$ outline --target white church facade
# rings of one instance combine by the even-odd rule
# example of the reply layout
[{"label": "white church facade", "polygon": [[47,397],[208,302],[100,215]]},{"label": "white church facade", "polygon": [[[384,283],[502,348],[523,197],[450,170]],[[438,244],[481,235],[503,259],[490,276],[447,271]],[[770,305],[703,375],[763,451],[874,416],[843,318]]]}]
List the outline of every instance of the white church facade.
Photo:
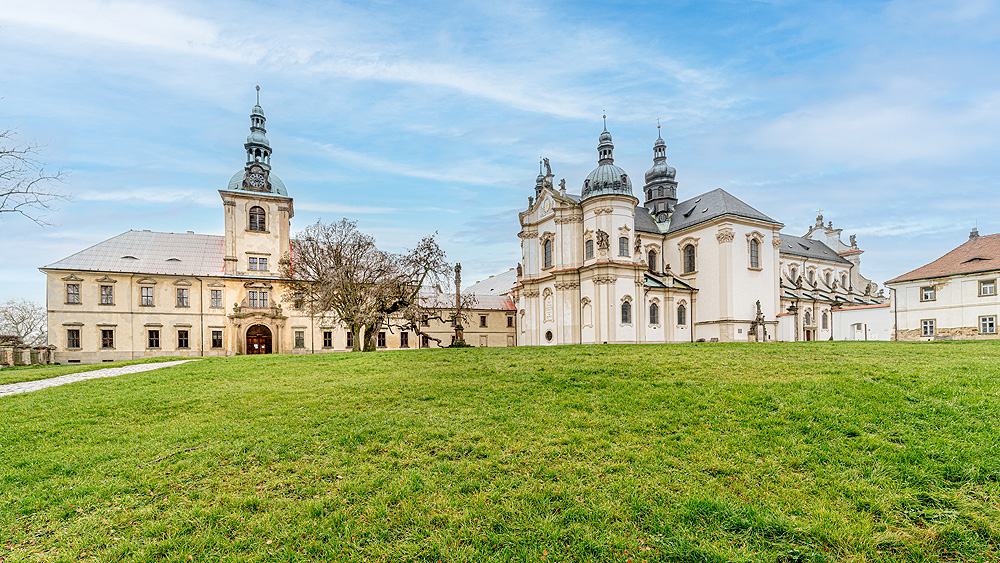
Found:
[{"label": "white church facade", "polygon": [[676,170],[667,164],[665,142],[659,135],[653,147],[653,167],[646,172],[642,186],[643,206],[634,194],[631,176],[614,164],[612,136],[605,127],[598,141],[598,166],[585,178],[579,195],[568,193],[563,180],[557,188],[547,159],[536,180],[535,191],[526,210],[520,213],[522,260],[513,296],[518,310],[518,345],[716,341],[761,341],[830,339],[832,312],[851,305],[872,305],[885,301],[859,273],[860,251],[855,244],[837,246],[840,231],[822,225],[822,220],[802,238],[780,234],[783,225],[720,188],[679,202]]}]

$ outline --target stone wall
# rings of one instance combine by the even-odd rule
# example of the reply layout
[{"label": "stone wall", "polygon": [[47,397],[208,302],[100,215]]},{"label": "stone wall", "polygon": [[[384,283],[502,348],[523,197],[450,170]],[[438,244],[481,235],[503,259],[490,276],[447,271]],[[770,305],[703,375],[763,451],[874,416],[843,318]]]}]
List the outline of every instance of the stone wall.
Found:
[{"label": "stone wall", "polygon": [[898,330],[898,341],[957,340],[970,340],[979,339],[983,340],[998,339],[998,335],[992,334],[981,335],[978,327],[958,327],[954,328],[937,328],[935,336],[931,337],[921,336],[921,329]]},{"label": "stone wall", "polygon": [[52,363],[52,351],[55,347],[32,347],[5,343],[0,345],[0,367],[5,367],[23,365],[42,365]]}]

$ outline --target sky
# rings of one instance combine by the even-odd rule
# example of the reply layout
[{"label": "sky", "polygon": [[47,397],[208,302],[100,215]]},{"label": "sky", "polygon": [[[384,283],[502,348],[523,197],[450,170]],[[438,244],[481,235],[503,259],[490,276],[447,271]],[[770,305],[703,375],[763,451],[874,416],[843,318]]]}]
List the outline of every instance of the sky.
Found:
[{"label": "sky", "polygon": [[36,0],[6,3],[0,14],[0,130],[14,130],[17,142],[37,144],[47,169],[65,171],[56,208],[41,215],[47,227],[10,213],[0,213],[0,301],[21,297],[44,303],[44,266],[130,229],[223,234],[223,207],[218,192],[242,166],[255,85],[259,85],[275,173],[294,199],[293,233],[314,222],[351,218],[385,250],[400,251],[435,231],[450,261],[461,261],[467,284],[514,267],[520,258],[518,212],[526,209],[541,157],[549,157],[554,175],[576,193],[597,162],[597,140],[605,112],[617,163],[635,178],[651,167],[658,117],[683,200],[720,187],[785,225],[783,233],[802,236],[819,211],[863,249],[861,273],[879,283],[920,266],[965,242],[973,226],[983,234],[1000,233],[1000,0],[784,1],[521,2],[312,2]]}]

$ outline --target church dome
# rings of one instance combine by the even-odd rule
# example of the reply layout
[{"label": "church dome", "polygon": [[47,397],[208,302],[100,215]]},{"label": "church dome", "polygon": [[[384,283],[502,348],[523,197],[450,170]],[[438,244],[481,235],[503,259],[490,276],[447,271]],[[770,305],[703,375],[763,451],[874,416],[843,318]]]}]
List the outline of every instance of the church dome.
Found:
[{"label": "church dome", "polygon": [[676,176],[676,169],[664,163],[655,163],[652,168],[645,173],[645,179],[647,183],[651,182],[657,179],[662,179],[673,180]]},{"label": "church dome", "polygon": [[[268,180],[271,185],[270,193],[285,196],[287,196],[287,189],[281,180],[274,173],[268,173]],[[246,170],[239,170],[231,179],[227,188],[228,191],[247,191],[243,189],[243,182],[246,175]]]},{"label": "church dome", "polygon": [[603,195],[620,194],[633,196],[631,181],[623,169],[613,164],[613,147],[612,136],[608,130],[605,122],[604,131],[600,134],[598,147],[599,157],[598,166],[585,179],[581,192],[581,199]]},{"label": "church dome", "polygon": [[617,194],[633,195],[631,180],[623,169],[611,163],[598,165],[585,179],[581,193],[581,198],[584,199],[600,195]]}]

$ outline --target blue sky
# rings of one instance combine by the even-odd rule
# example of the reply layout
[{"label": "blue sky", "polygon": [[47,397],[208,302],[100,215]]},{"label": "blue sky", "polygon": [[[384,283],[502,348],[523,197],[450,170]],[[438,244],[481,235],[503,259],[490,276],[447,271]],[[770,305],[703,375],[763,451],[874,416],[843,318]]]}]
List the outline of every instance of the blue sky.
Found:
[{"label": "blue sky", "polygon": [[499,3],[75,1],[10,2],[0,13],[0,129],[13,128],[22,141],[43,144],[43,161],[68,173],[60,188],[70,199],[45,216],[50,228],[7,214],[0,218],[0,300],[22,296],[44,302],[43,266],[131,228],[221,234],[224,224],[218,191],[242,165],[255,85],[259,83],[276,173],[296,200],[293,229],[349,216],[391,251],[436,230],[450,260],[461,261],[469,283],[514,266],[520,257],[517,215],[532,194],[539,156],[550,157],[554,174],[575,192],[596,163],[602,111],[614,136],[616,162],[636,178],[650,167],[659,116],[671,166],[676,166],[681,200],[721,187],[786,225],[784,233],[802,235],[819,209],[865,250],[861,272],[880,282],[919,266],[964,242],[975,224],[983,234],[1000,232],[1000,3],[993,1],[794,2],[770,1],[579,3],[506,1]]}]

